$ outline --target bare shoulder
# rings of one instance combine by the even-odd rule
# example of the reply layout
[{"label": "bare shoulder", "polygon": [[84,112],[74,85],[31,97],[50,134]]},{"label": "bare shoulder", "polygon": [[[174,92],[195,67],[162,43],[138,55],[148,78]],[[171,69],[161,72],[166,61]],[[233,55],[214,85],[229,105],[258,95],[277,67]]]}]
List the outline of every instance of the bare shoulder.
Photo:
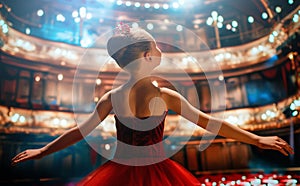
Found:
[{"label": "bare shoulder", "polygon": [[178,98],[180,99],[182,96],[177,92],[171,89],[167,88],[163,87],[165,88],[160,88],[161,96],[163,99],[167,99]]}]

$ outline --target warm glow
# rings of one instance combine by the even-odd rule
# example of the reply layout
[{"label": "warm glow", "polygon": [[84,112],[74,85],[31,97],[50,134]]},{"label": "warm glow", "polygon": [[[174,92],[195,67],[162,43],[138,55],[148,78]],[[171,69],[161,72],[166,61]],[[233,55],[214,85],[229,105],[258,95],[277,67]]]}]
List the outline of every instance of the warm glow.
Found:
[{"label": "warm glow", "polygon": [[57,78],[58,78],[59,81],[63,80],[64,76],[63,78],[63,74],[58,74]]}]

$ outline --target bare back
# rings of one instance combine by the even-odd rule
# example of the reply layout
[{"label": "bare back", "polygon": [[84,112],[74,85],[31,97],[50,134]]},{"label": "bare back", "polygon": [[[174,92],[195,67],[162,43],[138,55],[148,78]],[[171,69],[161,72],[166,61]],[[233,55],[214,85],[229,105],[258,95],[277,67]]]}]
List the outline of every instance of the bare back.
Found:
[{"label": "bare back", "polygon": [[116,89],[112,93],[113,110],[116,114],[122,116],[133,116],[139,118],[147,117],[152,116],[162,115],[167,109],[161,97],[161,93],[160,88],[154,86],[151,81],[143,80],[133,85],[130,82]]}]

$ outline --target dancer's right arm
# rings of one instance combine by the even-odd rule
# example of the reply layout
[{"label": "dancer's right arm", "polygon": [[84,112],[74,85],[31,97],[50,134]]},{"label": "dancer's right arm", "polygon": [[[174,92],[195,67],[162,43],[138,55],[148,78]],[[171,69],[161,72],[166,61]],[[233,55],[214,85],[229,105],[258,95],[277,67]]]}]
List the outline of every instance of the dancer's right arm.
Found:
[{"label": "dancer's right arm", "polygon": [[98,126],[100,122],[104,120],[110,112],[112,108],[110,92],[108,92],[101,98],[96,107],[96,108],[88,119],[83,123],[68,130],[56,139],[45,146],[39,149],[29,149],[22,152],[15,156],[12,160],[12,165],[14,165],[21,162],[32,159],[39,159],[45,156],[65,148],[83,139],[83,137],[89,134],[94,128]]}]

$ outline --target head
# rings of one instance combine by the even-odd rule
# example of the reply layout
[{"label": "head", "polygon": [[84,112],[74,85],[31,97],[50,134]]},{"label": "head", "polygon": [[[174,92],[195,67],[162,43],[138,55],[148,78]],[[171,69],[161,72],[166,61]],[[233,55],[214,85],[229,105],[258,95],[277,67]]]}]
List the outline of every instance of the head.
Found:
[{"label": "head", "polygon": [[121,33],[115,35],[110,38],[107,43],[107,49],[109,54],[118,64],[123,69],[133,62],[139,61],[140,62],[159,65],[161,56],[161,52],[156,45],[155,39],[147,32],[140,28],[128,28],[128,31]]}]

